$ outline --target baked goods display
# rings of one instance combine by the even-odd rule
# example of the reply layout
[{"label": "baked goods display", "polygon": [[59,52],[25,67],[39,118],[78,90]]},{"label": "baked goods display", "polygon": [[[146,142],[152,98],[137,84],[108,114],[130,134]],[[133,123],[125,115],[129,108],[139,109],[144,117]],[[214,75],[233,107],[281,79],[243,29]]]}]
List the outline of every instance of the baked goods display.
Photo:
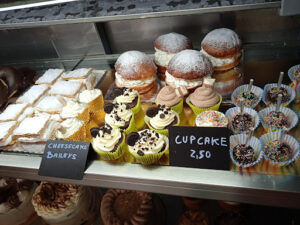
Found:
[{"label": "baked goods display", "polygon": [[239,64],[242,56],[242,51],[241,53],[242,47],[241,42],[237,34],[232,30],[225,28],[220,28],[209,32],[202,41],[201,46],[201,53],[208,57],[213,64],[214,70],[219,71],[229,70]]},{"label": "baked goods display", "polygon": [[282,96],[282,105],[284,106],[288,106],[295,98],[296,94],[294,89],[287,85],[283,84],[282,83],[279,87],[277,83],[271,83],[273,84],[269,84],[265,85],[264,90],[263,98],[262,99],[267,106],[269,106],[276,105],[278,96],[280,93]]},{"label": "baked goods display", "polygon": [[104,225],[115,225],[119,224],[136,225],[162,225],[166,223],[166,219],[164,206],[162,202],[159,197],[153,194],[144,192],[132,191],[113,189],[109,189],[103,197],[101,204],[101,217]]},{"label": "baked goods display", "polygon": [[209,59],[198,51],[194,50],[183,50],[175,55],[170,61],[167,68],[166,75],[166,84],[174,88],[180,87],[184,87],[191,91],[202,85],[203,78],[207,76],[211,76],[213,73],[213,68],[211,63]]},{"label": "baked goods display", "polygon": [[169,62],[175,54],[183,50],[188,49],[192,49],[192,44],[190,40],[185,36],[184,35],[172,32],[172,33],[165,34],[158,37],[154,42],[155,55],[154,56],[154,61],[157,66],[158,70],[158,75],[161,80],[165,80],[165,73]]},{"label": "baked goods display", "polygon": [[36,189],[33,195],[32,199],[32,203],[37,214],[44,220],[46,224],[51,225],[65,225],[70,224],[75,225],[88,224],[92,224],[98,215],[98,211],[100,206],[101,199],[101,195],[99,191],[95,188],[88,187],[69,184],[52,183],[46,182],[42,182]]},{"label": "baked goods display", "polygon": [[231,212],[225,211],[223,211],[216,219],[215,225],[246,225],[248,224],[246,218],[241,213],[234,211],[229,211]]},{"label": "baked goods display", "polygon": [[36,185],[33,181],[25,180],[21,179],[9,178],[0,177],[0,224],[7,225],[28,225],[34,222],[37,218],[37,217],[32,204],[31,201]]},{"label": "baked goods display", "polygon": [[211,110],[209,110],[201,113],[196,117],[195,122],[195,126],[200,127],[227,127],[228,123],[228,120],[224,114],[220,112]]},{"label": "baked goods display", "polygon": [[207,225],[211,224],[209,220],[209,218],[207,214],[203,211],[199,210],[194,210],[188,209],[182,214],[179,220],[178,225]]}]

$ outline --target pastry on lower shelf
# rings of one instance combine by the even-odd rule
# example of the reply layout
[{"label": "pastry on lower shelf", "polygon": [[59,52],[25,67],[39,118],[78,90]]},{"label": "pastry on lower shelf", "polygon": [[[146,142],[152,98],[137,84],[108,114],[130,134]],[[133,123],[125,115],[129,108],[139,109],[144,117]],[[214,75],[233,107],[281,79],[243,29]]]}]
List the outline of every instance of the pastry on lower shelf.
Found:
[{"label": "pastry on lower shelf", "polygon": [[101,159],[108,160],[114,160],[119,158],[124,154],[125,148],[125,136],[120,129],[116,128],[113,128],[107,124],[106,124],[99,128],[97,127],[91,128],[90,132],[92,136],[93,137],[91,142],[93,147],[94,151],[100,155]]},{"label": "pastry on lower shelf", "polygon": [[88,104],[84,103],[80,103],[73,101],[68,101],[67,103],[62,109],[60,114],[61,118],[66,119],[75,117],[85,122],[86,125],[88,123],[90,119],[90,115],[89,111]]},{"label": "pastry on lower shelf", "polygon": [[55,136],[57,139],[69,141],[85,141],[86,139],[86,133],[84,121],[80,120],[76,118],[69,118],[62,122],[56,132]]},{"label": "pastry on lower shelf", "polygon": [[15,121],[10,121],[6,122],[0,122],[0,147],[5,148],[7,146],[13,145],[15,142],[12,138],[12,134],[17,125],[17,122]]},{"label": "pastry on lower shelf", "polygon": [[227,211],[235,211],[237,212],[242,210],[243,205],[241,203],[229,201],[220,201],[222,200],[218,201],[219,206],[223,209]]},{"label": "pastry on lower shelf", "polygon": [[0,114],[0,122],[9,121],[16,121],[18,118],[24,111],[28,106],[27,102],[22,104],[12,104],[8,105],[6,109]]},{"label": "pastry on lower shelf", "polygon": [[210,111],[205,111],[201,113],[196,117],[195,121],[195,125],[198,127],[227,127],[228,123],[228,119],[226,117],[223,113],[217,111],[209,110]]},{"label": "pastry on lower shelf", "polygon": [[106,114],[105,117],[105,122],[109,125],[114,128],[119,128],[125,132],[127,134],[135,130],[136,130],[135,123],[134,115],[131,109],[125,104],[121,104],[117,103],[113,104],[109,103],[104,106],[104,110]]},{"label": "pastry on lower shelf", "polygon": [[62,184],[56,183],[42,182],[36,189],[32,198],[32,203],[34,207],[37,214],[49,225],[73,225],[92,224],[98,214],[100,206],[101,199],[101,195],[99,191],[95,188],[88,187],[69,184]]},{"label": "pastry on lower shelf", "polygon": [[156,76],[157,70],[155,65],[151,57],[142,52],[138,51],[127,51],[120,55],[115,64],[115,71],[116,69],[115,78],[116,76],[115,82],[117,87],[125,87],[136,90],[141,94],[147,93],[153,88],[156,83]]},{"label": "pastry on lower shelf", "polygon": [[241,59],[242,55],[242,46],[241,41],[238,36],[233,30],[225,28],[219,28],[211,31],[206,35],[202,41],[201,46],[201,51],[204,55],[208,57],[213,64],[214,70],[221,71],[230,69],[238,65]]},{"label": "pastry on lower shelf", "polygon": [[147,165],[157,163],[162,156],[169,150],[169,142],[168,137],[164,135],[148,129],[144,130],[130,133],[127,137],[127,143],[129,147],[129,151],[139,163]]},{"label": "pastry on lower shelf", "polygon": [[194,50],[183,50],[175,55],[170,61],[167,68],[166,75],[166,84],[175,88],[180,87],[184,87],[190,91],[191,91],[202,85],[202,81],[204,77],[213,75],[213,68],[211,63],[207,57],[203,55],[198,51]]},{"label": "pastry on lower shelf", "polygon": [[204,111],[211,110],[212,110],[218,111],[220,105],[222,101],[222,96],[214,90],[214,87],[215,79],[208,78],[204,78],[203,81],[203,85],[195,90],[194,92],[190,94],[186,100],[186,103],[190,106],[193,111],[195,115],[197,115]]},{"label": "pastry on lower shelf", "polygon": [[114,225],[118,224],[135,225],[162,225],[166,223],[165,209],[160,199],[156,195],[149,193],[133,191],[121,190],[113,189],[109,189],[103,198],[101,205],[101,215],[104,225]]},{"label": "pastry on lower shelf", "polygon": [[62,108],[66,105],[66,101],[60,96],[45,96],[36,104],[35,109],[39,111],[39,112],[43,112],[51,114],[59,114],[62,110]]},{"label": "pastry on lower shelf", "polygon": [[57,79],[63,74],[64,70],[62,69],[48,69],[42,76],[38,78],[38,80],[34,83],[37,84],[45,84],[50,85],[54,84]]},{"label": "pastry on lower shelf", "polygon": [[49,88],[49,86],[44,84],[40,84],[42,85],[34,85],[21,96],[16,100],[16,103],[27,103],[33,106],[40,98],[40,97],[44,95]]},{"label": "pastry on lower shelf", "polygon": [[186,210],[181,216],[179,220],[178,225],[209,225],[210,223],[208,215],[204,212],[200,210],[194,210],[188,209],[190,210]]},{"label": "pastry on lower shelf", "polygon": [[160,79],[164,81],[165,79],[165,73],[169,62],[174,55],[179,52],[186,49],[192,49],[192,44],[190,40],[185,36],[177,33],[172,32],[167,34],[161,35],[154,41],[154,46],[155,52],[154,61],[158,68],[158,75]]},{"label": "pastry on lower shelf", "polygon": [[176,112],[170,108],[164,105],[159,105],[156,107],[152,107],[150,108],[146,111],[145,122],[150,129],[162,134],[168,136],[169,132],[168,133],[168,128],[172,126],[179,126],[180,122],[180,118],[177,112]]},{"label": "pastry on lower shelf", "polygon": [[246,218],[241,214],[237,212],[233,211],[230,212],[224,211],[216,218],[215,225],[246,225],[248,224]]},{"label": "pastry on lower shelf", "polygon": [[184,87],[174,88],[170,86],[166,86],[162,88],[156,97],[156,101],[155,99],[156,104],[164,105],[169,107],[173,110],[177,112],[179,114],[182,112],[183,108],[183,100],[184,96],[188,94],[188,92],[186,88]]},{"label": "pastry on lower shelf", "polygon": [[129,109],[131,109],[134,114],[135,121],[136,125],[136,127],[138,130],[143,128],[145,124],[144,121],[144,117],[145,115],[141,107],[141,99],[139,93],[135,90],[123,87],[124,88],[115,88],[112,93],[113,99],[114,97],[113,103],[115,103],[126,104]]},{"label": "pastry on lower shelf", "polygon": [[202,199],[187,197],[182,197],[184,205],[189,209],[191,209],[196,210],[201,208],[201,206],[206,202],[204,201],[206,200]]},{"label": "pastry on lower shelf", "polygon": [[10,178],[6,178],[0,177],[0,224],[7,225],[29,225],[33,223],[37,218],[35,211],[31,202],[32,196],[34,192],[36,186],[34,182],[27,180]]}]

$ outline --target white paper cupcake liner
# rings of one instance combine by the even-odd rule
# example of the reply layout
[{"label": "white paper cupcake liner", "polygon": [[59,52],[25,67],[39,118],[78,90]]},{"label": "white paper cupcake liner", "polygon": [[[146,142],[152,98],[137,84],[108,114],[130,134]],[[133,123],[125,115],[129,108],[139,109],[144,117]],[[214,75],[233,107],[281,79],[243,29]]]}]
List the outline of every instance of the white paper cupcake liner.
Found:
[{"label": "white paper cupcake liner", "polygon": [[300,83],[299,83],[296,88],[297,94],[299,97],[300,95]]},{"label": "white paper cupcake liner", "polygon": [[[231,100],[234,105],[239,106],[240,106],[236,101],[237,96],[242,92],[247,92],[248,90],[248,84],[237,87],[235,90],[234,90],[231,96]],[[258,99],[255,103],[248,107],[254,108],[259,104],[262,98],[263,94],[263,89],[259,88],[261,87],[255,86],[253,84],[251,91],[252,92],[258,97]]]},{"label": "white paper cupcake liner", "polygon": [[[279,111],[283,113],[284,113],[285,116],[287,116],[289,127],[287,127],[286,131],[288,131],[295,127],[298,123],[298,117],[296,113],[292,110],[286,107],[280,107]],[[266,124],[264,119],[271,111],[275,111],[277,107],[273,106],[272,106],[259,111],[258,115],[259,115],[261,122],[264,127],[266,131],[271,132],[279,131],[283,129],[272,127],[267,124]]]},{"label": "white paper cupcake liner", "polygon": [[241,164],[234,159],[233,154],[233,149],[236,145],[241,144],[245,144],[247,139],[248,135],[244,134],[236,134],[238,135],[234,135],[230,136],[230,156],[232,161],[236,166],[244,168],[250,167],[260,162],[264,155],[263,153],[263,149],[261,141],[257,138],[253,136],[250,139],[248,143],[254,150],[256,160],[254,162],[247,164]]},{"label": "white paper cupcake liner", "polygon": [[270,159],[265,152],[265,150],[264,148],[266,144],[277,139],[280,139],[280,133],[282,132],[271,132],[263,135],[260,139],[262,143],[262,145],[264,157],[268,160],[275,166],[281,167],[282,166],[286,166],[291,163],[295,161],[299,156],[300,155],[299,144],[297,140],[293,137],[289,135],[286,134],[284,138],[284,143],[288,145],[291,149],[292,151],[290,159],[282,162],[278,162]]},{"label": "white paper cupcake liner", "polygon": [[292,67],[288,70],[288,75],[291,81],[296,82],[296,81],[300,81],[300,79],[297,79],[294,75],[294,71],[295,71],[300,68],[300,64],[296,65]]},{"label": "white paper cupcake liner", "polygon": [[[243,131],[239,131],[233,128],[232,123],[233,118],[238,114],[241,114],[240,107],[234,107],[229,109],[228,109],[225,114],[228,119],[230,126],[231,130],[235,133],[233,134],[246,134],[250,133],[250,130]],[[244,108],[244,113],[247,113],[251,115],[254,120],[254,125],[253,130],[255,130],[258,126],[260,122],[260,119],[256,111],[251,108],[247,107]]]},{"label": "white paper cupcake liner", "polygon": [[[283,84],[281,84],[281,87],[285,88],[287,91],[290,97],[290,100],[281,104],[284,106],[286,106],[288,105],[295,99],[296,95],[296,94],[293,88],[287,85]],[[276,105],[276,103],[272,103],[268,100],[266,96],[267,90],[269,90],[269,88],[276,87],[277,87],[277,83],[273,83],[271,84],[267,84],[264,86],[263,97],[262,99],[264,103],[268,106]]]}]

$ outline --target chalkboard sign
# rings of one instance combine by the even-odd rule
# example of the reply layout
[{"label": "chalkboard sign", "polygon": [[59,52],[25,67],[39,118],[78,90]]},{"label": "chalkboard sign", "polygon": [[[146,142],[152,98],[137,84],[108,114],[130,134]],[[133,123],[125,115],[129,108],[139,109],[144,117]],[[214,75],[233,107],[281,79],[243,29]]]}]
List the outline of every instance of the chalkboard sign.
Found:
[{"label": "chalkboard sign", "polygon": [[49,140],[46,144],[43,156],[39,170],[38,174],[41,176],[57,177],[62,178],[81,180],[83,177],[86,163],[88,154],[90,147],[90,142],[73,142],[67,141]]},{"label": "chalkboard sign", "polygon": [[227,128],[211,127],[170,127],[169,130],[170,156],[170,165],[173,166],[185,167],[198,168],[208,169],[229,170],[230,159],[229,156],[229,131]]}]

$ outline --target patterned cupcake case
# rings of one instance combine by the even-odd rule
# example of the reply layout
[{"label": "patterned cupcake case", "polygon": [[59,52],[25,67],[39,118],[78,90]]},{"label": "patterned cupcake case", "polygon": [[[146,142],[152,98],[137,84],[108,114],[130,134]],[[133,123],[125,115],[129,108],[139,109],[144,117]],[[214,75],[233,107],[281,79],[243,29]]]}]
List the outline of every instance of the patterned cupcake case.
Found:
[{"label": "patterned cupcake case", "polygon": [[291,80],[291,81],[296,82],[298,81],[299,83],[300,79],[300,64],[296,65],[292,67],[288,70],[288,75]]},{"label": "patterned cupcake case", "polygon": [[[263,93],[263,89],[259,88],[261,87],[255,86],[253,85],[251,90],[249,91],[251,92],[255,95],[255,96],[251,96],[247,96],[249,100],[250,99],[253,99],[252,102],[253,100],[252,104],[246,104],[245,106],[249,107],[254,108],[259,104],[262,99]],[[235,90],[234,90],[231,96],[231,100],[235,106],[240,106],[240,102],[237,100],[239,96],[246,92],[247,94],[248,92],[248,84],[237,87]],[[256,99],[255,98],[255,97],[256,96]]]}]

